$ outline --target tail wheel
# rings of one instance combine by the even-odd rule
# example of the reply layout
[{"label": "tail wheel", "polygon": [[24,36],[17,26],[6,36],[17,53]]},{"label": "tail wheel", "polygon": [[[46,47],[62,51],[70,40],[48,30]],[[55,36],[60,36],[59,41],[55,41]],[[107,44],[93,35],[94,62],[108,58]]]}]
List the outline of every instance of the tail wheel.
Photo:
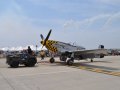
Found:
[{"label": "tail wheel", "polygon": [[55,61],[54,57],[53,59],[52,57],[50,60],[50,63],[54,63]]},{"label": "tail wheel", "polygon": [[93,59],[91,59],[91,62],[93,62]]},{"label": "tail wheel", "polygon": [[104,54],[102,54],[101,53],[100,58],[104,58]]},{"label": "tail wheel", "polygon": [[73,65],[73,61],[74,62],[72,59],[68,59],[70,60],[67,60],[67,65]]}]

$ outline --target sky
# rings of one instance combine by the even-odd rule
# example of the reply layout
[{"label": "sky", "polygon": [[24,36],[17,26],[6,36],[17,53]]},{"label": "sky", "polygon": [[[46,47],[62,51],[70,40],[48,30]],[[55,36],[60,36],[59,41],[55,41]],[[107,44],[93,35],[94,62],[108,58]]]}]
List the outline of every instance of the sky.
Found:
[{"label": "sky", "polygon": [[5,47],[14,47],[30,45],[36,45],[40,46],[40,40],[41,42],[40,34],[44,34],[43,35],[45,38],[50,29],[52,29],[52,33],[51,34],[50,39],[70,43],[74,43],[77,45],[83,46],[88,49],[92,49],[97,48],[101,44],[105,46],[105,48],[120,48],[120,18],[120,0],[0,0],[0,48]]}]

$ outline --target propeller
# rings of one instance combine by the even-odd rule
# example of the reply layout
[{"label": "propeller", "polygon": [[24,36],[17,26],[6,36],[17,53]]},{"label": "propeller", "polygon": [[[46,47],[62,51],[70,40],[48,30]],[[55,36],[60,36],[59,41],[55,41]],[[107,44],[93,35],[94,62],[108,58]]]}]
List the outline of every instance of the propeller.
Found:
[{"label": "propeller", "polygon": [[43,35],[42,34],[40,35],[42,40],[44,40],[42,48],[46,45],[46,42],[49,38],[52,30],[51,28],[46,38],[45,37],[45,41]]},{"label": "propeller", "polygon": [[44,39],[44,38],[42,34],[40,36],[43,41]]}]

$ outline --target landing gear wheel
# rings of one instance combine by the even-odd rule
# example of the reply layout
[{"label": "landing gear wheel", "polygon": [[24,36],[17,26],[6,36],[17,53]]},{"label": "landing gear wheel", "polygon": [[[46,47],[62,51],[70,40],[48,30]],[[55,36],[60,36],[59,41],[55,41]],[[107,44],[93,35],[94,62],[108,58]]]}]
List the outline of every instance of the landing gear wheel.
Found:
[{"label": "landing gear wheel", "polygon": [[53,59],[52,57],[50,60],[50,63],[54,63],[55,61],[54,57]]},{"label": "landing gear wheel", "polygon": [[74,60],[71,59],[67,60],[67,65],[73,65],[73,61]]},{"label": "landing gear wheel", "polygon": [[101,53],[100,58],[104,58],[104,54],[102,54]]},{"label": "landing gear wheel", "polygon": [[93,62],[93,59],[91,59],[91,62]]}]

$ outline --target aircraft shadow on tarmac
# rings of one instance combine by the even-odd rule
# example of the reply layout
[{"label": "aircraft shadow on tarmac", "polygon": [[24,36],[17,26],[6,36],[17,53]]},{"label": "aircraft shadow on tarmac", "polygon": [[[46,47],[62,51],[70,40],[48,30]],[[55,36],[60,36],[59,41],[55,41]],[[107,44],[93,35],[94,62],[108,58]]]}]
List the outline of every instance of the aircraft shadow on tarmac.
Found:
[{"label": "aircraft shadow on tarmac", "polygon": [[[78,67],[83,66],[89,68],[96,68],[104,70],[108,70],[113,71],[120,70],[120,69],[111,67],[103,66],[92,65],[88,64],[92,62],[90,62],[75,62],[72,66]],[[50,64],[50,66],[69,66],[67,65],[63,62],[55,62],[55,64]],[[94,61],[93,64],[94,62],[96,63],[99,62],[110,63],[112,62],[104,61]]]}]

